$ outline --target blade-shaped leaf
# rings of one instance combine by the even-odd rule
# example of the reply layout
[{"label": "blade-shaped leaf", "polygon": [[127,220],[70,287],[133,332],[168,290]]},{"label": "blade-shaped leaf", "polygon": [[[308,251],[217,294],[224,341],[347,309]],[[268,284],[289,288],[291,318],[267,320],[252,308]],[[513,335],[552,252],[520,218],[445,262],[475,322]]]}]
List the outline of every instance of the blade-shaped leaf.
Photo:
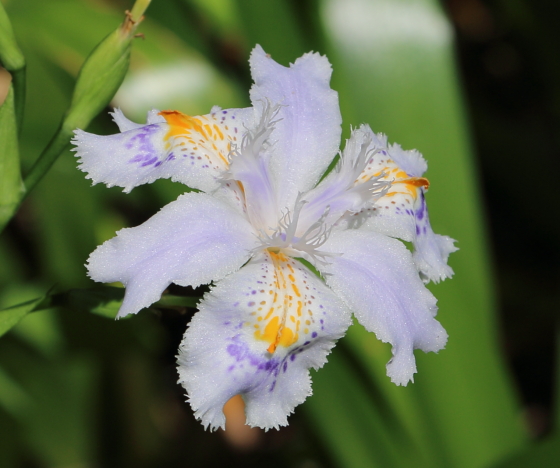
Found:
[{"label": "blade-shaped leaf", "polygon": [[16,305],[6,309],[0,310],[0,336],[4,335],[7,332],[16,325],[28,314],[34,311],[38,304],[42,302],[44,298],[38,298],[21,304]]},{"label": "blade-shaped leaf", "polygon": [[[60,307],[71,310],[91,313],[110,318],[115,318],[123,300],[125,289],[116,287],[106,286],[88,289],[75,289],[56,294],[48,294],[44,296],[24,303],[0,310],[0,337],[17,324],[24,317],[31,312]],[[150,306],[150,309],[172,309],[177,308],[196,307],[200,299],[199,297],[188,297],[164,294],[161,299]]]},{"label": "blade-shaped leaf", "polygon": [[[521,427],[511,386],[498,350],[491,279],[475,175],[462,103],[459,94],[452,51],[453,36],[451,28],[435,0],[324,0],[322,14],[330,43],[328,55],[333,63],[334,77],[333,88],[338,89],[345,123],[355,125],[368,122],[375,132],[383,132],[406,149],[418,148],[429,163],[428,177],[432,184],[427,198],[434,231],[459,239],[460,251],[451,256],[450,262],[456,273],[454,278],[432,288],[439,301],[439,319],[450,334],[448,347],[437,355],[417,354],[419,372],[414,383],[405,388],[393,387],[385,375],[385,364],[390,357],[387,348],[372,344],[375,338],[360,328],[351,329],[347,344],[392,405],[414,440],[431,452],[431,458],[441,466],[478,467],[493,463],[524,444],[525,436]],[[342,451],[348,440],[333,424],[323,428],[332,432],[329,445],[333,451]],[[319,395],[337,379],[336,362],[324,370],[331,376],[322,376],[314,392]],[[373,436],[363,431],[360,441],[365,446],[371,445]],[[327,417],[316,410],[311,412],[315,420]],[[360,411],[354,411],[351,417],[358,421],[363,417]],[[319,410],[328,414],[331,406]]]}]

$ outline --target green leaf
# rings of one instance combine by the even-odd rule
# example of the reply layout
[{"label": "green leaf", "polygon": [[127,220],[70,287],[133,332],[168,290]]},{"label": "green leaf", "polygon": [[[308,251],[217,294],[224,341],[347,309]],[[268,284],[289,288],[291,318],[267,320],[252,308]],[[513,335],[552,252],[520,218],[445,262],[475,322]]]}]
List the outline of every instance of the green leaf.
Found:
[{"label": "green leaf", "polygon": [[304,408],[310,417],[314,428],[325,448],[333,457],[337,466],[348,468],[375,467],[384,468],[399,467],[434,467],[441,466],[439,456],[431,454],[427,444],[422,444],[423,440],[414,440],[401,418],[395,406],[379,388],[379,383],[364,369],[363,365],[347,348],[344,343],[340,343],[331,354],[325,368],[313,374],[314,395],[305,403]]},{"label": "green leaf", "polygon": [[21,177],[18,141],[18,132],[16,120],[13,85],[11,84],[5,101],[0,108],[0,231],[13,215],[24,192],[24,188]]},{"label": "green leaf", "polygon": [[550,467],[557,466],[560,460],[560,434],[556,432],[542,441],[535,443],[527,449],[520,453],[506,460],[495,465],[494,468],[519,468]]},{"label": "green leaf", "polygon": [[[72,310],[88,312],[110,318],[115,318],[122,303],[125,291],[124,288],[105,286],[89,289],[76,289],[54,296],[51,304]],[[150,306],[150,309],[186,307],[196,307],[200,298],[170,295],[164,294],[161,299]]]},{"label": "green leaf", "polygon": [[[48,294],[44,296],[0,311],[0,337],[15,325],[26,315],[32,312],[59,307],[71,310],[91,313],[105,317],[115,319],[125,294],[124,288],[103,286],[89,289],[73,289],[59,294]],[[195,308],[201,297],[188,297],[164,294],[160,300],[151,305],[149,309]]]},{"label": "green leaf", "polygon": [[79,289],[71,290],[66,293],[59,295],[55,302],[60,306],[73,310],[89,312],[95,314],[114,319],[116,317],[124,296],[124,289],[120,288],[103,287],[92,289]]},{"label": "green leaf", "polygon": [[[257,42],[278,62],[286,65],[297,57],[308,51],[305,42],[304,34],[299,28],[295,20],[295,3],[278,0],[269,0],[264,2],[259,0],[237,0],[237,6],[249,47],[252,48]],[[263,18],[274,18],[273,22],[263,21]]]},{"label": "green leaf", "polygon": [[42,302],[45,298],[38,298],[21,304],[16,305],[6,309],[0,310],[0,336],[4,335],[8,331],[19,323],[25,316],[34,311],[38,304]]},{"label": "green leaf", "polygon": [[[475,170],[473,166],[471,148],[455,70],[452,29],[436,0],[323,0],[322,13],[330,45],[327,54],[333,65],[333,87],[339,91],[345,129],[366,122],[377,132],[387,133],[390,142],[398,142],[406,149],[418,148],[428,160],[431,185],[427,198],[434,231],[458,239],[460,251],[451,255],[450,262],[455,271],[455,278],[430,287],[438,299],[438,318],[450,335],[448,346],[437,355],[417,352],[418,373],[414,383],[405,388],[393,386],[386,376],[385,364],[390,358],[389,346],[377,343],[375,337],[359,327],[352,327],[345,340],[355,359],[360,361],[371,382],[376,382],[377,392],[382,392],[417,447],[421,447],[432,466],[477,467],[490,465],[525,444],[526,437],[518,417],[518,405],[498,348],[491,278]],[[328,442],[327,447],[334,453],[343,453],[350,439],[333,424],[322,427]],[[315,397],[338,383],[337,361],[329,363],[314,389]],[[311,404],[312,420],[326,419],[334,410],[330,404],[321,408]],[[372,442],[372,435],[364,431],[352,444],[361,444],[364,451]],[[363,412],[349,408],[346,417],[358,421],[363,417]],[[347,458],[340,458],[340,466],[346,466]],[[392,434],[388,443],[389,448],[397,435]],[[379,404],[372,399],[372,410]],[[411,466],[401,459],[400,466]]]}]

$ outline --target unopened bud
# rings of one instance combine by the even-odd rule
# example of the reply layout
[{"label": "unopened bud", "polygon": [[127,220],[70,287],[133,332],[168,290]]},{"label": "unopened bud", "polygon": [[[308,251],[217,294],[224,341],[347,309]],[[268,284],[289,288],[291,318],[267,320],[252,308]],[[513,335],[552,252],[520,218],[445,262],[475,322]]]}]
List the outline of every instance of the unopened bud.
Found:
[{"label": "unopened bud", "polygon": [[122,83],[129,67],[131,43],[138,25],[143,19],[142,15],[148,6],[151,0],[137,0],[131,12],[126,12],[125,20],[119,28],[110,34],[93,50],[84,63],[78,77],[71,103],[63,124],[66,129],[85,128],[90,122],[111,100]]},{"label": "unopened bud", "polygon": [[1,2],[0,3],[0,61],[5,68],[10,71],[21,70],[25,65],[25,60],[16,42],[12,26]]}]

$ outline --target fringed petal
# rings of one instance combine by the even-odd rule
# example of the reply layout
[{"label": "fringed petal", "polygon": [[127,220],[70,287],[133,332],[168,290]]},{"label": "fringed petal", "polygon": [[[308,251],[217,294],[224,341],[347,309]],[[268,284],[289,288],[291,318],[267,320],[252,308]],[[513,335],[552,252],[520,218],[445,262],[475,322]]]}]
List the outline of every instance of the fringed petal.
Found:
[{"label": "fringed petal", "polygon": [[228,169],[231,150],[241,139],[246,126],[253,122],[253,112],[252,108],[221,110],[217,108],[209,115],[191,117],[176,111],[150,111],[146,125],[139,125],[126,119],[120,110],[116,109],[112,114],[122,133],[105,136],[91,134],[80,130],[75,130],[75,137],[72,141],[79,161],[79,168],[85,172],[94,184],[102,182],[110,186],[121,186],[126,193],[139,185],[150,183],[159,178],[169,178],[199,190],[212,191],[219,186],[218,178]]},{"label": "fringed petal", "polygon": [[430,224],[425,197],[425,193],[429,185],[428,180],[422,177],[427,168],[427,164],[421,154],[415,150],[405,151],[397,144],[387,145],[385,136],[375,135],[368,126],[364,125],[355,132],[357,141],[371,140],[370,149],[376,149],[366,166],[356,181],[357,185],[368,183],[374,178],[392,183],[386,193],[370,206],[357,213],[348,213],[339,223],[341,227],[363,227],[389,236],[412,242],[415,250],[414,258],[418,269],[425,280],[438,282],[452,276],[454,271],[447,264],[448,255],[457,249],[453,244],[454,240],[448,237],[434,234]]},{"label": "fringed petal", "polygon": [[217,280],[235,271],[249,259],[256,239],[253,229],[245,219],[228,205],[205,194],[197,193],[188,193],[169,204],[140,226],[119,231],[116,236],[98,247],[91,255],[88,261],[89,274],[93,280],[103,282],[122,282],[126,287],[126,293],[118,317],[134,313],[158,300],[165,289],[172,283],[184,286],[196,286]]},{"label": "fringed petal", "polygon": [[447,340],[447,334],[439,322],[434,319],[437,310],[435,297],[427,290],[418,275],[410,253],[401,242],[377,233],[360,230],[348,230],[334,233],[322,248],[327,251],[343,255],[330,257],[331,263],[326,267],[327,283],[346,303],[354,313],[360,323],[369,331],[373,331],[380,340],[391,343],[393,356],[387,367],[387,374],[396,385],[405,385],[413,379],[416,368],[413,349],[437,352],[443,348]]},{"label": "fringed petal", "polygon": [[182,342],[178,359],[180,380],[187,391],[191,406],[205,427],[212,429],[224,427],[225,419],[222,409],[225,403],[236,394],[241,394],[246,404],[247,424],[268,429],[287,425],[287,416],[312,393],[309,368],[321,368],[335,341],[343,335],[350,323],[349,313],[338,298],[318,278],[299,262],[281,253],[276,254],[265,250],[259,257],[252,260],[237,273],[222,280],[201,302],[199,312],[194,316]]}]

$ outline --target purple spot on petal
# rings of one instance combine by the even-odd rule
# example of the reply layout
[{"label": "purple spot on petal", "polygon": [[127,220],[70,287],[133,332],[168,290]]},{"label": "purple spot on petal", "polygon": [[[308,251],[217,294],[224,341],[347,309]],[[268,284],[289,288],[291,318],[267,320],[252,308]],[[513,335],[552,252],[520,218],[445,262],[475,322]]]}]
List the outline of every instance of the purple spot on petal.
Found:
[{"label": "purple spot on petal", "polygon": [[313,332],[312,334],[312,338],[316,338],[317,336],[317,332]]},{"label": "purple spot on petal", "polygon": [[286,362],[284,362],[283,367],[283,372],[285,373],[287,369],[288,363]]},{"label": "purple spot on petal", "polygon": [[290,360],[293,361],[295,360],[296,356],[297,355],[293,354],[290,356]]},{"label": "purple spot on petal", "polygon": [[153,158],[146,162],[141,165],[141,167],[142,167],[153,164],[154,163],[157,161],[157,157],[153,157]]}]

